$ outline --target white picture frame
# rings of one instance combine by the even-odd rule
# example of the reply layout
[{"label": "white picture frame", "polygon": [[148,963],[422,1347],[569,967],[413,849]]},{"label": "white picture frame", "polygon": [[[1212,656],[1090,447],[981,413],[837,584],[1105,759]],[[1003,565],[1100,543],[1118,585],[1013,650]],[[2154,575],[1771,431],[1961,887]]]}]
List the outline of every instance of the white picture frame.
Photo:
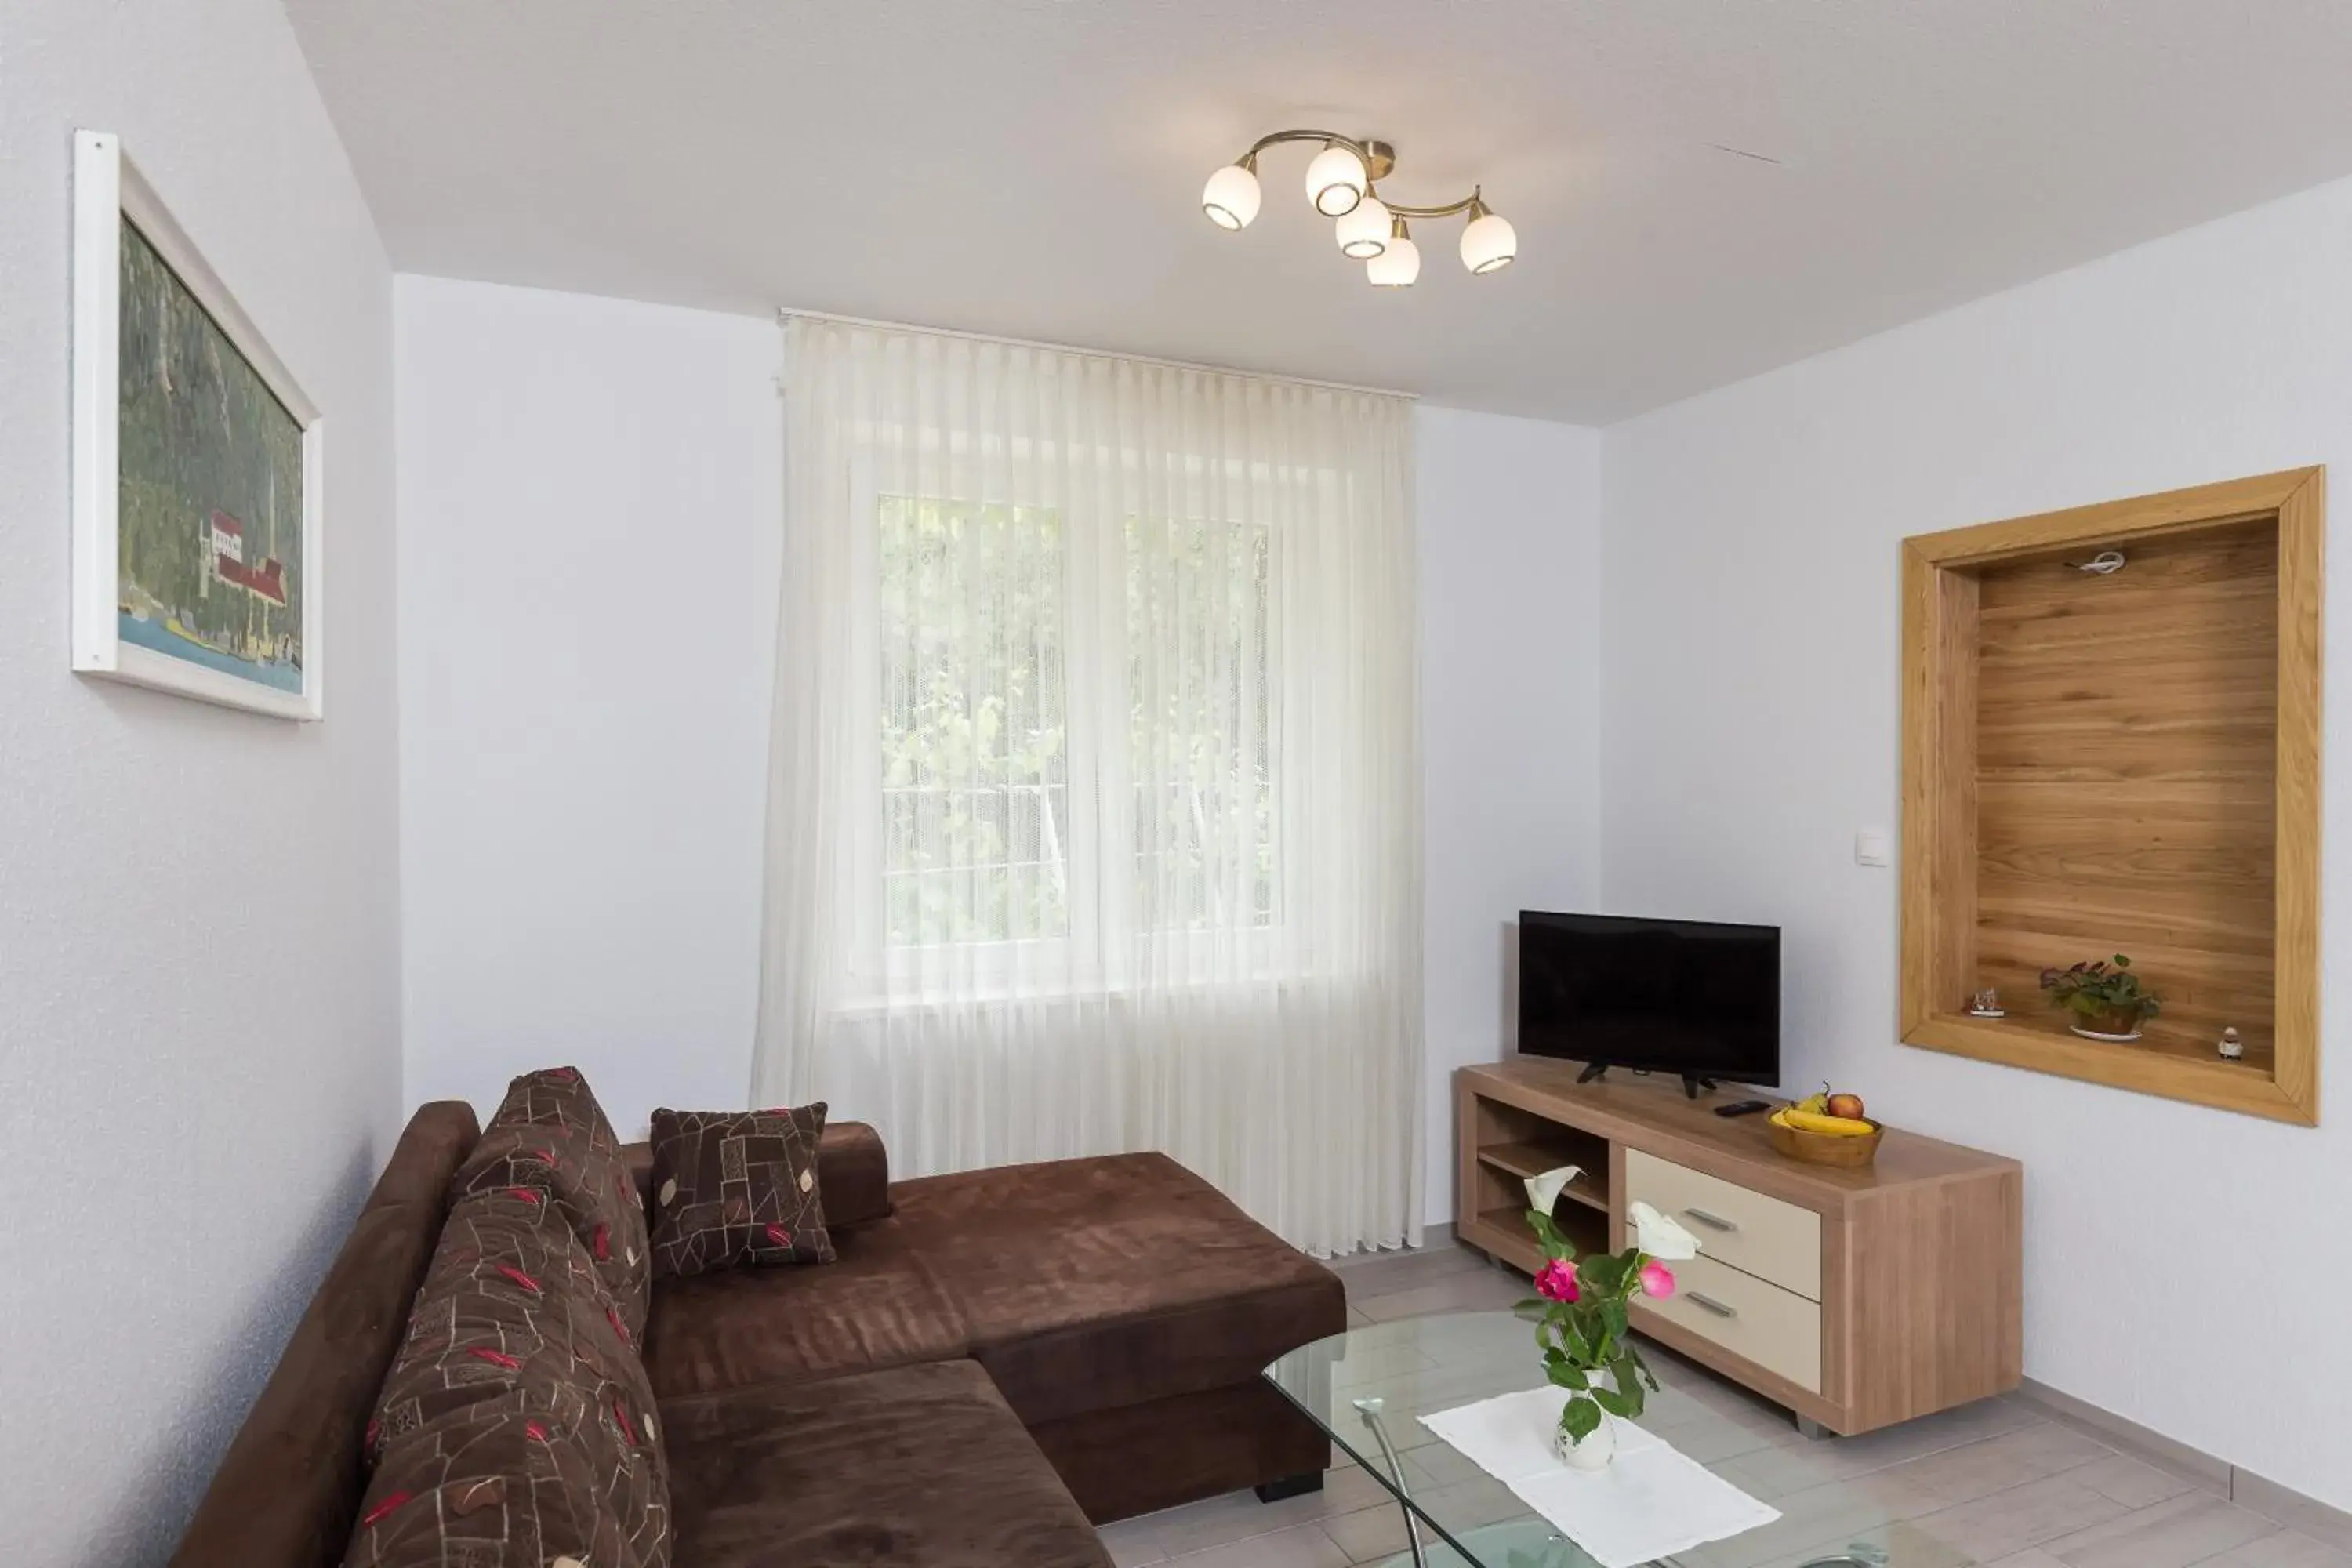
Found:
[{"label": "white picture frame", "polygon": [[[323,421],[314,405],[110,132],[76,132],[72,293],[72,668],[77,671],[291,721],[323,718]],[[185,626],[168,605],[156,610],[122,574],[122,311],[127,223],[299,429],[299,553],[290,569],[275,558],[247,568],[241,550],[247,523],[196,499],[174,512],[162,506],[142,516],[184,515],[187,529],[205,531],[188,542],[178,573],[202,575],[204,593],[244,594],[259,601],[243,619],[263,632]],[[299,642],[284,616],[267,613],[299,597]],[[169,634],[150,628],[158,614]]]}]

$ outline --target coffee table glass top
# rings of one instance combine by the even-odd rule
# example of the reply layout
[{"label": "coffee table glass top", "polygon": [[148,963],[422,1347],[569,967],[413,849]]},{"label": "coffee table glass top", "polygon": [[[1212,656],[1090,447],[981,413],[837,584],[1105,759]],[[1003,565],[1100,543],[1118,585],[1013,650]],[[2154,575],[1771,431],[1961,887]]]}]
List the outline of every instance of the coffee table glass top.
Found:
[{"label": "coffee table glass top", "polygon": [[[1263,1375],[1398,1500],[1393,1568],[1414,1563],[1407,1523],[1416,1524],[1427,1568],[1594,1568],[1594,1562],[1508,1490],[1421,1424],[1419,1416],[1543,1384],[1532,1326],[1506,1312],[1434,1315],[1367,1326],[1302,1347],[1266,1367]],[[1679,1568],[1794,1568],[1815,1562],[1906,1568],[1968,1568],[1969,1558],[1903,1521],[1900,1498],[1877,1502],[1868,1486],[1855,1486],[1852,1496],[1818,1500],[1829,1506],[1785,1507],[1775,1523],[1664,1560]],[[1740,1456],[1794,1439],[1792,1418],[1645,1345],[1643,1350],[1662,1384],[1640,1424],[1700,1463],[1719,1471]]]}]

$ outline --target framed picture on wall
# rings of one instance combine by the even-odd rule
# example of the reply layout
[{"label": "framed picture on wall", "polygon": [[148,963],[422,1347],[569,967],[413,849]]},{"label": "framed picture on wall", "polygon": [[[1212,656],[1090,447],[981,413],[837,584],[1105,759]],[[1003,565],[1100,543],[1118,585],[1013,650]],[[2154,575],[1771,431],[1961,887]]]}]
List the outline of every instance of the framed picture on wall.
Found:
[{"label": "framed picture on wall", "polygon": [[110,133],[83,131],[76,134],[72,354],[73,668],[288,720],[321,718],[321,420],[314,405]]}]

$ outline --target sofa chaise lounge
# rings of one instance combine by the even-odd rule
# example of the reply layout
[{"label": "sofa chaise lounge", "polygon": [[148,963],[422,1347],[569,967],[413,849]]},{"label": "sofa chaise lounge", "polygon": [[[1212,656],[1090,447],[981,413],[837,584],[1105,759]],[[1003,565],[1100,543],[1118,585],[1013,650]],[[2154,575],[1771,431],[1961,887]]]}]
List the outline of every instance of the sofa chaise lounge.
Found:
[{"label": "sofa chaise lounge", "polygon": [[[890,1183],[884,1143],[870,1126],[840,1122],[824,1131],[817,1167],[837,1262],[720,1272],[655,1282],[642,1343],[644,1371],[658,1405],[676,1568],[866,1563],[1100,1568],[1108,1562],[1091,1526],[1244,1487],[1272,1493],[1318,1483],[1328,1442],[1257,1375],[1277,1355],[1345,1328],[1345,1295],[1337,1276],[1257,1226],[1199,1177],[1157,1153],[1072,1160]],[[366,1482],[365,1430],[448,1211],[449,1181],[480,1135],[470,1106],[441,1101],[419,1109],[223,1463],[173,1562],[181,1568],[329,1568],[341,1560]],[[641,1187],[651,1158],[640,1144],[625,1152]]]}]

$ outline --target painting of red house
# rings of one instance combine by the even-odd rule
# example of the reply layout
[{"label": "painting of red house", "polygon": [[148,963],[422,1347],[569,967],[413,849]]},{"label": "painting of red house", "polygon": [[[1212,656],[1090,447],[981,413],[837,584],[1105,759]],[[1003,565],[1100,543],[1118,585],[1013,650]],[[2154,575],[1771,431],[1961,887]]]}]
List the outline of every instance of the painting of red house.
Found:
[{"label": "painting of red house", "polygon": [[211,517],[213,574],[215,579],[238,586],[282,608],[288,603],[283,564],[275,558],[265,558],[257,566],[247,567],[244,561],[244,531],[240,521],[226,512],[215,509]]}]

